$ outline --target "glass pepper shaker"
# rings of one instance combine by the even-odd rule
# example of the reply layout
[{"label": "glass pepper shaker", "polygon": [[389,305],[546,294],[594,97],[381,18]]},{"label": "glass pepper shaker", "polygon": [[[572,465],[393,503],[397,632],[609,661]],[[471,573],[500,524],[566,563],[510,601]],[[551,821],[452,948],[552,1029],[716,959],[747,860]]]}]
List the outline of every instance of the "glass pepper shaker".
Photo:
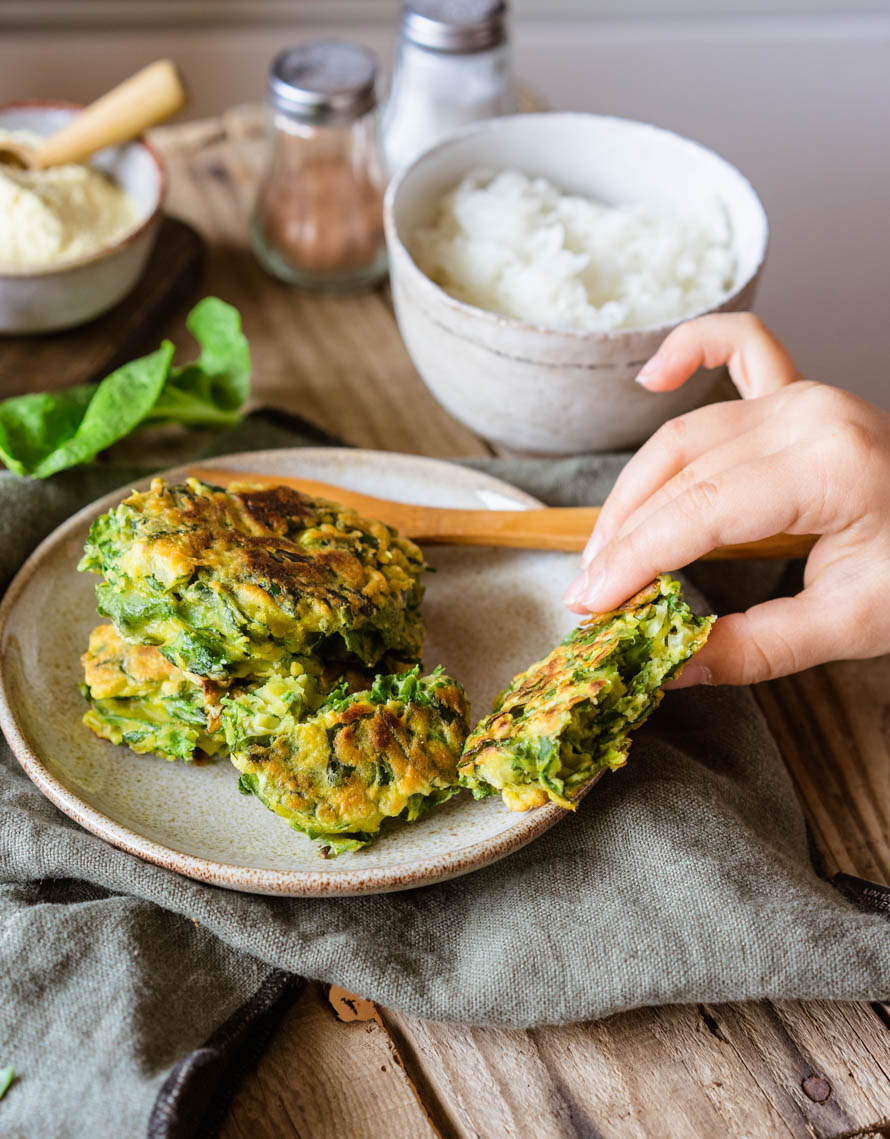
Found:
[{"label": "glass pepper shaker", "polygon": [[395,173],[453,129],[475,120],[513,113],[517,109],[512,81],[506,0],[405,0],[402,10],[401,33],[390,93],[383,114],[383,145],[389,175]]},{"label": "glass pepper shaker", "polygon": [[257,257],[267,270],[284,281],[311,290],[348,290],[370,285],[386,273],[386,255],[382,219],[382,199],[385,182],[376,93],[377,65],[374,56],[362,46],[336,40],[320,40],[293,46],[277,56],[270,67],[268,93],[273,118],[267,166],[259,188],[251,224],[251,239]]}]

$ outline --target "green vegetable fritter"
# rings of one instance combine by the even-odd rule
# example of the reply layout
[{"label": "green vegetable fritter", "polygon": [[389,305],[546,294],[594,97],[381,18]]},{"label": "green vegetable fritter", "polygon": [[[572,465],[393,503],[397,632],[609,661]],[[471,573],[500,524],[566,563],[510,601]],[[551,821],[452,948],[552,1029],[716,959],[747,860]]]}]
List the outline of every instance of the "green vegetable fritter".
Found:
[{"label": "green vegetable fritter", "polygon": [[294,679],[275,677],[254,691],[224,699],[222,717],[232,761],[241,772],[239,790],[256,795],[267,807],[287,819],[292,827],[325,844],[326,853],[356,850],[374,840],[386,818],[401,818],[411,822],[458,792],[457,765],[467,734],[468,706],[462,688],[439,669],[422,679],[417,668],[401,675],[377,676],[370,690],[349,694],[345,685],[332,692],[314,714],[307,715],[304,694]]},{"label": "green vegetable fritter", "polygon": [[417,579],[426,567],[419,547],[382,523],[363,520],[351,509],[280,486],[237,484],[225,490],[193,479],[173,487],[156,478],[148,492],[136,492],[93,524],[79,569],[105,575],[97,590],[99,609],[129,642],[157,645],[172,663],[193,674],[221,681],[262,671],[262,666],[296,654],[314,654],[372,667],[389,652],[412,663],[419,658],[424,629],[418,609],[423,590]]},{"label": "green vegetable fritter", "polygon": [[304,712],[315,711],[329,693],[337,688],[352,692],[366,689],[373,679],[368,673],[337,661],[323,661],[314,657],[291,657],[277,663],[259,662],[256,675],[235,681],[230,687],[184,672],[164,658],[155,646],[129,644],[119,636],[113,625],[105,624],[92,630],[87,652],[80,658],[84,669],[83,692],[91,704],[83,722],[99,735],[116,744],[126,744],[137,754],[154,752],[168,759],[191,759],[228,753],[220,718],[222,696],[243,693],[264,684],[270,677],[285,677],[293,689],[300,692]]},{"label": "green vegetable fritter", "polygon": [[225,740],[214,709],[215,693],[197,677],[182,672],[163,657],[155,647],[129,644],[121,639],[112,625],[105,624],[92,629],[87,652],[81,658],[84,669],[84,691],[91,705],[83,719],[84,723],[100,736],[116,744],[126,743],[137,754],[154,752],[168,759],[193,760],[197,753],[213,755],[226,751]]},{"label": "green vegetable fritter", "polygon": [[460,765],[460,782],[480,798],[500,792],[510,809],[523,810],[552,801],[574,810],[574,799],[598,772],[625,764],[630,744],[629,732],[641,724],[657,706],[662,696],[661,687],[706,641],[714,618],[694,616],[682,598],[678,581],[663,575],[615,612],[594,615],[572,632],[552,653],[517,676],[497,700],[494,712],[478,724],[469,736]]}]

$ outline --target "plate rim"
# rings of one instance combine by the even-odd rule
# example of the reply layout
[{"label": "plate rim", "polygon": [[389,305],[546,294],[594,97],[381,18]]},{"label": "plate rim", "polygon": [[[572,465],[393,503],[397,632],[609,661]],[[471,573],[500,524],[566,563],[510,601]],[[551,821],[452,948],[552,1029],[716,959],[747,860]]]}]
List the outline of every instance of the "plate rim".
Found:
[{"label": "plate rim", "polygon": [[[350,896],[403,890],[429,885],[478,870],[522,848],[569,814],[552,802],[527,813],[522,822],[501,835],[483,839],[452,853],[418,860],[407,869],[401,866],[373,869],[349,868],[312,871],[250,867],[187,854],[140,834],[87,803],[48,770],[27,739],[8,693],[3,654],[0,650],[0,727],[25,774],[56,807],[93,835],[130,854],[191,879],[235,891],[274,896],[311,897]],[[531,509],[544,505],[528,493],[489,473],[434,457],[347,447],[289,447],[236,452],[178,465],[130,482],[87,504],[53,529],[26,559],[10,583],[0,604],[0,649],[19,596],[53,550],[89,518],[97,516],[131,490],[149,485],[152,478],[176,478],[196,465],[224,468],[245,461],[297,454],[311,460],[315,456],[335,456],[409,463],[442,468],[443,473],[470,472],[492,491],[525,503]]]}]

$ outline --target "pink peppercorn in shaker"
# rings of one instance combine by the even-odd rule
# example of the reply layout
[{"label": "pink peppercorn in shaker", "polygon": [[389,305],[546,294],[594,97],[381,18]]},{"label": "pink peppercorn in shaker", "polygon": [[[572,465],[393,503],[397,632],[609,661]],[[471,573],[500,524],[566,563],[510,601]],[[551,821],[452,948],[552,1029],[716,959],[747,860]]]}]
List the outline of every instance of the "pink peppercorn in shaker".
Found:
[{"label": "pink peppercorn in shaker", "polygon": [[272,115],[271,142],[267,166],[260,185],[251,224],[252,243],[257,257],[269,272],[295,286],[315,290],[350,290],[371,285],[386,274],[386,255],[382,221],[382,197],[385,184],[376,93],[377,65],[374,56],[364,47],[337,40],[320,40],[294,46],[281,53],[271,64],[268,89]]}]

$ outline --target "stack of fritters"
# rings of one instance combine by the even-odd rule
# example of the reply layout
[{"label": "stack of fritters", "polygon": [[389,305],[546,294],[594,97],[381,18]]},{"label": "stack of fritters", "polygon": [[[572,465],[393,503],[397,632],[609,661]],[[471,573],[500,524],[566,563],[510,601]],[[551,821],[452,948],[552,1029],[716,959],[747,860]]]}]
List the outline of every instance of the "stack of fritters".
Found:
[{"label": "stack of fritters", "polygon": [[[420,549],[381,523],[364,520],[353,511],[282,486],[230,485],[227,491],[192,479],[174,487],[156,479],[148,492],[136,492],[93,524],[79,568],[104,576],[97,588],[99,612],[114,623],[94,629],[84,661],[85,691],[91,705],[84,722],[107,739],[175,759],[227,752],[242,773],[241,788],[251,790],[296,827],[342,850],[370,842],[387,816],[418,817],[422,803],[440,801],[457,788],[456,767],[466,733],[467,707],[460,687],[440,673],[421,681],[416,667],[404,679],[379,673],[411,670],[421,653],[423,634],[420,575],[426,567]],[[327,761],[322,768],[321,733],[328,739]]]}]

